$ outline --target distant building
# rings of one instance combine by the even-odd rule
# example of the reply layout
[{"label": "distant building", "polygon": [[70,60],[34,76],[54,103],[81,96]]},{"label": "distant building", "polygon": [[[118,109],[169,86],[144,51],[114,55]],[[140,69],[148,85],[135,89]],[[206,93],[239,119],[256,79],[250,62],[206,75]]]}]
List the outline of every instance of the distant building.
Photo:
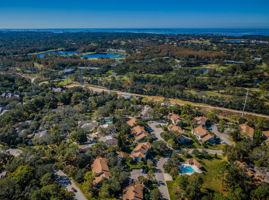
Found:
[{"label": "distant building", "polygon": [[241,124],[239,125],[241,133],[241,134],[246,135],[252,139],[253,139],[254,133],[254,129],[246,124]]},{"label": "distant building", "polygon": [[259,62],[263,59],[259,57],[254,57],[253,60]]},{"label": "distant building", "polygon": [[228,64],[244,64],[244,62],[242,61],[226,60],[224,61]]},{"label": "distant building", "polygon": [[65,69],[61,72],[65,75],[68,75],[74,73],[76,71],[73,69]]},{"label": "distant building", "polygon": [[121,96],[126,99],[131,99],[132,97],[132,95],[130,94],[125,94]]},{"label": "distant building", "polygon": [[35,133],[35,135],[36,137],[45,138],[49,136],[50,135],[50,131],[46,130],[43,131],[42,131]]}]

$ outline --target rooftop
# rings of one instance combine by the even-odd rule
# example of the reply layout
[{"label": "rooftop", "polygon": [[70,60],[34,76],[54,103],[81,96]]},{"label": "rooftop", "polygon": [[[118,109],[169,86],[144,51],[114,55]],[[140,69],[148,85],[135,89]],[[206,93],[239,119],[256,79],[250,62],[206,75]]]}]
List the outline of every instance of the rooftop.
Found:
[{"label": "rooftop", "polygon": [[126,188],[124,190],[122,199],[125,200],[142,200],[143,198],[143,193],[144,185],[138,181],[136,181],[136,182],[130,185]]},{"label": "rooftop", "polygon": [[208,131],[204,128],[200,126],[199,126],[195,128],[194,131],[198,136],[202,136],[208,134]]}]

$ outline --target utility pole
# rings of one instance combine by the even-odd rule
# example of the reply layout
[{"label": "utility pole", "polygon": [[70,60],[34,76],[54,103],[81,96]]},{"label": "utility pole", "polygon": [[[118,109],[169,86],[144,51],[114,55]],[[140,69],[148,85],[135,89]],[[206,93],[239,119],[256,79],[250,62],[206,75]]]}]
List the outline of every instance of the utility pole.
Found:
[{"label": "utility pole", "polygon": [[247,89],[246,95],[243,108],[242,115],[243,117],[244,114],[247,101],[249,92],[249,89]]}]

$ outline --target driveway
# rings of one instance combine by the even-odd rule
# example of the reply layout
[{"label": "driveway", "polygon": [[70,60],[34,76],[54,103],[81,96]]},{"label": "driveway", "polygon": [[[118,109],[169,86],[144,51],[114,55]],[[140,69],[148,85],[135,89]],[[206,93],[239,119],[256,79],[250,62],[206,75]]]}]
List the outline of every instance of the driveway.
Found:
[{"label": "driveway", "polygon": [[234,145],[233,141],[230,140],[229,135],[228,135],[224,133],[219,132],[218,129],[217,125],[215,124],[213,125],[212,126],[212,132],[219,138],[228,145],[232,146],[233,145]]},{"label": "driveway", "polygon": [[143,176],[144,177],[148,175],[142,172],[144,171],[141,169],[133,169],[131,172],[130,177],[131,179],[136,180],[139,178],[137,177]]},{"label": "driveway", "polygon": [[87,200],[87,199],[83,193],[81,191],[75,184],[72,180],[71,181],[63,171],[60,170],[55,173],[57,176],[57,182],[62,186],[68,191],[74,192],[72,190],[73,187],[76,191],[75,193],[74,191],[75,196],[74,198],[78,200]]}]

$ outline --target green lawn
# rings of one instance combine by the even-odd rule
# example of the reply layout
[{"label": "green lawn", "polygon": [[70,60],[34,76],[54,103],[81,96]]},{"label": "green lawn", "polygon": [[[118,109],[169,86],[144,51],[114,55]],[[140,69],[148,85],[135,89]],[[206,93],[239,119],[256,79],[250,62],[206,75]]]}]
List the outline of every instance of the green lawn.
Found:
[{"label": "green lawn", "polygon": [[171,200],[178,200],[178,199],[173,191],[175,190],[172,188],[176,187],[174,185],[174,181],[167,181],[166,184],[167,182],[168,192],[169,190],[169,195]]},{"label": "green lawn", "polygon": [[204,185],[204,187],[212,190],[218,192],[223,193],[222,184],[220,174],[220,169],[224,160],[220,159],[213,159],[211,160],[201,160],[202,164],[203,162],[204,167],[206,170],[207,171],[203,173]]}]

